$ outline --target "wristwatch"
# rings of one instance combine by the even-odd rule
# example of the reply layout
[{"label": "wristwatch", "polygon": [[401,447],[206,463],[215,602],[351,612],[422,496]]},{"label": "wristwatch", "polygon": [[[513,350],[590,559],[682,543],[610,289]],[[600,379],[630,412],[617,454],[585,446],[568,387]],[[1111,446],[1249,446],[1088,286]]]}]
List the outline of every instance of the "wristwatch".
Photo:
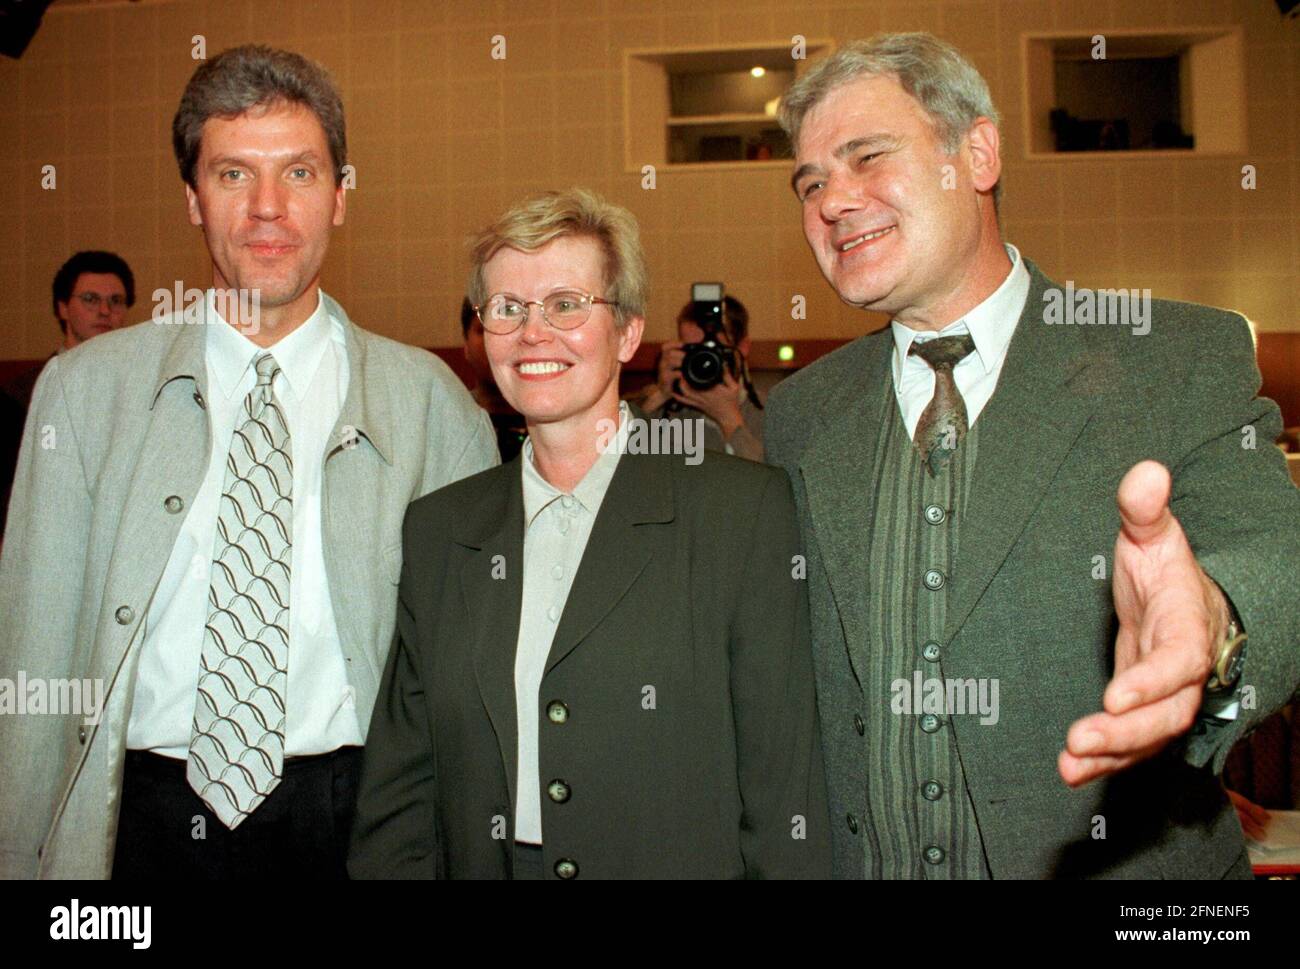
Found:
[{"label": "wristwatch", "polygon": [[1240,628],[1238,623],[1235,619],[1229,623],[1224,641],[1220,644],[1206,689],[1210,693],[1224,693],[1235,688],[1244,664],[1244,652],[1247,636]]}]

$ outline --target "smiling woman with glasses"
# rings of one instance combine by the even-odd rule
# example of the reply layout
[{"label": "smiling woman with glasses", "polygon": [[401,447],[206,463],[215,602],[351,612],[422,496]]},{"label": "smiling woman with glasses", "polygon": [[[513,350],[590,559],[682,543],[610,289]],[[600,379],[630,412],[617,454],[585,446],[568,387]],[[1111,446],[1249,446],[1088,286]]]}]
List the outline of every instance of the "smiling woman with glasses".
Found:
[{"label": "smiling woman with glasses", "polygon": [[619,401],[619,372],[638,349],[645,324],[646,282],[636,223],[630,213],[582,190],[542,195],[514,207],[476,237],[468,295],[485,329],[484,347],[500,392],[526,420],[529,437],[516,460],[417,500],[407,513],[396,638],[370,729],[350,867],[353,877],[511,878],[515,879],[829,877],[828,818],[815,708],[805,583],[790,575],[799,547],[790,487],[783,471],[714,453],[701,463],[670,452],[642,453],[628,444],[642,415]]}]

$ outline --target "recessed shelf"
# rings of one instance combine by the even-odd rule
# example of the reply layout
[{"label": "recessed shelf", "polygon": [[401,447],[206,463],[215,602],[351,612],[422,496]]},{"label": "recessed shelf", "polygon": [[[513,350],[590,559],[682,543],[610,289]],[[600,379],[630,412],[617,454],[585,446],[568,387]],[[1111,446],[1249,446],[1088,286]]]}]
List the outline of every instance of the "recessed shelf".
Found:
[{"label": "recessed shelf", "polygon": [[797,50],[792,38],[790,43],[753,44],[625,50],[624,58],[625,168],[637,172],[647,164],[673,169],[696,170],[721,166],[765,165],[791,156],[790,148],[773,112],[775,103],[813,58],[830,50],[830,41],[803,41]]},{"label": "recessed shelf", "polygon": [[1117,157],[1169,157],[1237,154],[1246,151],[1243,43],[1240,26],[1150,30],[1128,29],[1099,32],[1043,32],[1022,34],[1022,52],[1026,157],[1030,160]]}]

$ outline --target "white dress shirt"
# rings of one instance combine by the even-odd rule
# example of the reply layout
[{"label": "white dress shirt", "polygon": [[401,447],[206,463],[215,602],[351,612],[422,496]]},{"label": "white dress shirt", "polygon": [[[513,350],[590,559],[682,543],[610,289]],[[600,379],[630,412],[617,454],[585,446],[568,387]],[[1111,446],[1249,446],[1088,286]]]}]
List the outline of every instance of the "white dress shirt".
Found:
[{"label": "white dress shirt", "polygon": [[1008,243],[1005,248],[1013,264],[1007,276],[993,293],[963,317],[937,332],[916,331],[896,321],[891,322],[896,349],[892,368],[896,397],[909,437],[913,436],[922,413],[934,395],[936,377],[933,368],[919,356],[908,356],[913,341],[923,342],[940,337],[970,333],[976,349],[953,368],[955,383],[965,402],[969,427],[974,427],[977,418],[994,393],[1009,345],[1028,296],[1030,277],[1016,248]]},{"label": "white dress shirt", "polygon": [[345,400],[349,379],[344,327],[327,312],[319,296],[316,309],[303,324],[266,350],[254,344],[219,316],[211,290],[207,291],[205,353],[209,398],[206,402],[212,443],[209,467],[182,524],[148,614],[127,735],[127,747],[187,759],[193,722],[202,647],[209,610],[208,597],[219,507],[230,444],[246,397],[256,383],[255,358],[269,349],[282,371],[272,386],[288,423],[293,464],[293,497],[287,705],[285,756],[326,753],[345,745],[362,745],[362,735],[348,681],[325,570],[321,525],[321,498],[325,447]]},{"label": "white dress shirt", "polygon": [[542,844],[540,787],[538,753],[539,690],[554,637],[598,513],[623,451],[630,413],[627,403],[620,403],[619,431],[571,493],[566,495],[544,479],[533,464],[533,443],[527,439],[523,445],[522,478],[525,524],[522,599],[515,666],[518,747],[515,840]]}]

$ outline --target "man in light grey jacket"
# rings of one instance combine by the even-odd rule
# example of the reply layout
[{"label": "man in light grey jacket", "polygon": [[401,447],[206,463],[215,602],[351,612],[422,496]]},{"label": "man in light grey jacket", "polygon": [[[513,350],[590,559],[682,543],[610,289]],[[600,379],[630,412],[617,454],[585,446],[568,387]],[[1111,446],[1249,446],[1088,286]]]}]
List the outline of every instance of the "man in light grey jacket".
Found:
[{"label": "man in light grey jacket", "polygon": [[0,870],[6,877],[342,877],[362,745],[394,626],[403,516],[411,500],[498,462],[491,426],[452,373],[429,353],[363,331],[318,285],[331,227],[343,223],[346,144],[341,100],[322,68],[289,52],[244,46],[201,64],[186,89],[172,129],[192,223],[201,227],[212,258],[213,287],[145,323],[106,335],[51,362],[37,384],[19,463],[0,571]]}]

